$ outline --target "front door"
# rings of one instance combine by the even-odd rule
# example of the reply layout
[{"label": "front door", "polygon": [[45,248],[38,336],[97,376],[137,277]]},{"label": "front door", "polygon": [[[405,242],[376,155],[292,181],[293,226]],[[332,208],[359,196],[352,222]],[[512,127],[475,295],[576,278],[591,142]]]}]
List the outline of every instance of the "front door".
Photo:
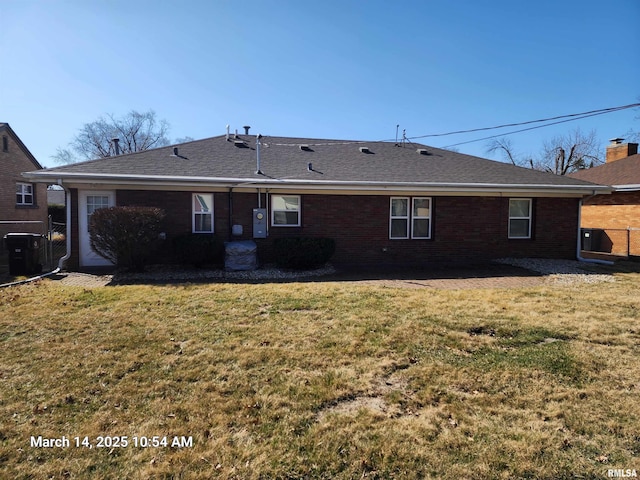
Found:
[{"label": "front door", "polygon": [[79,226],[80,248],[80,266],[85,267],[110,266],[114,264],[98,254],[92,249],[90,244],[89,223],[90,217],[95,210],[111,207],[115,205],[115,192],[111,191],[79,191]]}]

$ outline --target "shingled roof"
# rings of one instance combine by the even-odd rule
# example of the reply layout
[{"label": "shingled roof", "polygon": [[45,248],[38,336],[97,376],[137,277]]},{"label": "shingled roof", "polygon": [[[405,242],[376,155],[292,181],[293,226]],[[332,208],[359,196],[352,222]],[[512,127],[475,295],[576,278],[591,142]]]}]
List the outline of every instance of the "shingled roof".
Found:
[{"label": "shingled roof", "polygon": [[569,193],[599,191],[603,193],[607,188],[581,180],[523,168],[504,163],[408,142],[397,144],[390,142],[367,142],[262,136],[258,147],[256,137],[244,135],[227,137],[223,135],[215,137],[134,153],[52,168],[24,174],[38,182],[56,178],[68,183],[122,183],[181,184],[194,183],[235,186],[240,184],[266,187],[349,188],[375,189],[401,187],[456,189],[464,187],[474,189],[506,188],[541,189],[553,191],[565,190]]},{"label": "shingled roof", "polygon": [[620,189],[625,187],[640,190],[640,154],[636,154],[595,167],[575,172],[569,176],[573,178],[616,187]]}]

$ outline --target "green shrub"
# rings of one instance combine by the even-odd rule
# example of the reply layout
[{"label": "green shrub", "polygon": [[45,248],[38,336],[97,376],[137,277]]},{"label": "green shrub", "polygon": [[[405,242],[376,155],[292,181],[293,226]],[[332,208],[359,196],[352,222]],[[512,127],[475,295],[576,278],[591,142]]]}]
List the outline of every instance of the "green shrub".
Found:
[{"label": "green shrub", "polygon": [[92,249],[105,258],[113,262],[119,267],[134,271],[142,271],[147,259],[152,253],[158,241],[161,222],[165,215],[162,209],[150,207],[110,207],[96,210],[90,217],[90,240]]},{"label": "green shrub", "polygon": [[327,263],[335,251],[335,240],[328,238],[292,237],[290,238],[279,238],[274,241],[274,247],[277,265],[284,268],[301,269],[306,269],[317,268]]},{"label": "green shrub", "polygon": [[224,243],[216,236],[209,234],[185,234],[174,238],[173,242],[175,254],[181,263],[195,266],[199,268],[205,265],[218,265],[223,263],[224,257]]}]

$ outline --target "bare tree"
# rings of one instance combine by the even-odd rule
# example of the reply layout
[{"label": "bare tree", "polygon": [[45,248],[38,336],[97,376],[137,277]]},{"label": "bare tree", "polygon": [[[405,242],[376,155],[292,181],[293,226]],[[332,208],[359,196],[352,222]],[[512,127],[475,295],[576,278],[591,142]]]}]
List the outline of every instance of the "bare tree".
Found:
[{"label": "bare tree", "polygon": [[525,160],[516,154],[511,140],[503,137],[492,140],[487,146],[487,153],[495,153],[497,152],[501,154],[505,160],[508,160],[512,164],[516,166],[525,166],[525,165],[533,167],[532,159]]},{"label": "bare tree", "polygon": [[[169,125],[165,120],[157,120],[155,112],[151,110],[141,113],[133,110],[125,116],[118,118],[111,114],[101,116],[98,120],[84,125],[66,148],[58,148],[53,158],[58,163],[72,163],[76,161],[108,157],[119,153],[123,154],[141,151],[168,145],[170,142],[167,136]],[[116,144],[113,139],[118,139],[118,152],[116,152]]]},{"label": "bare tree", "polygon": [[534,168],[554,173],[558,175],[565,175],[581,169],[592,167],[603,163],[596,132],[593,130],[584,135],[578,127],[574,130],[566,135],[557,136],[546,142],[544,144],[540,159],[534,166]]},{"label": "bare tree", "polygon": [[500,152],[504,159],[517,166],[526,166],[532,169],[550,172],[559,175],[565,175],[580,169],[592,167],[603,163],[600,146],[595,130],[583,135],[581,129],[577,128],[568,134],[555,137],[543,143],[543,148],[538,158],[524,158],[516,153],[512,142],[504,137],[492,140],[487,146],[487,153]]}]

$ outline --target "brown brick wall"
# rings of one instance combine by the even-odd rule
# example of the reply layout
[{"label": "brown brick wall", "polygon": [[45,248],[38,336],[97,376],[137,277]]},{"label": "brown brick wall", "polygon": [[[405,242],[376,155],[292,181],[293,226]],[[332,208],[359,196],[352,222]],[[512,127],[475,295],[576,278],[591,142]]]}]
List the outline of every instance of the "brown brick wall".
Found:
[{"label": "brown brick wall", "polygon": [[[274,239],[289,236],[322,236],[336,239],[337,250],[333,260],[336,264],[437,264],[453,262],[483,262],[490,259],[509,256],[575,258],[578,199],[557,198],[534,198],[533,238],[525,240],[508,240],[508,198],[494,197],[433,197],[432,239],[426,240],[389,240],[389,196],[302,194],[302,227],[269,227],[269,238],[257,239],[261,260],[268,263],[273,261],[271,245]],[[170,255],[170,241],[176,235],[191,232],[191,192],[158,192],[122,190],[117,192],[116,203],[120,205],[156,206],[166,211],[165,230],[168,236],[164,254]],[[229,240],[230,224],[240,224],[243,228],[242,239],[252,239],[252,209],[257,207],[257,194],[232,192],[233,200],[230,219],[229,192],[214,193],[215,233],[224,240]],[[267,207],[267,196],[262,193],[261,202],[263,207]]]},{"label": "brown brick wall", "polygon": [[[494,197],[432,197],[432,239],[389,240],[389,196],[304,194],[302,198],[302,227],[269,227],[269,238],[255,240],[259,247],[260,260],[264,263],[273,263],[272,242],[277,238],[302,235],[334,238],[337,247],[333,262],[339,264],[388,265],[392,264],[423,265],[462,262],[485,262],[492,258],[519,257],[575,258],[578,213],[578,199],[562,198],[535,198],[533,204],[532,240],[508,240],[508,198]],[[171,239],[177,235],[191,232],[191,192],[162,192],[121,190],[116,193],[116,205],[154,206],[164,209],[167,214],[164,224],[167,237],[160,261],[173,261]],[[252,209],[257,207],[257,194],[232,192],[233,203],[230,217],[229,192],[214,192],[215,232],[222,240],[230,240],[230,224],[243,225],[243,235],[237,239],[252,239]],[[71,265],[77,266],[77,228],[73,231],[74,249]],[[77,191],[73,190],[73,216],[77,219]],[[261,194],[262,207],[267,208],[267,195]]]},{"label": "brown brick wall", "polygon": [[[2,132],[1,136],[7,138],[7,150],[3,150],[3,143],[0,138],[0,221],[47,221],[48,213],[47,207],[46,184],[34,184],[34,206],[16,206],[16,183],[31,183],[21,176],[22,172],[35,170],[36,167],[8,132]],[[8,228],[12,231],[34,231],[41,232],[43,228],[25,225],[3,226],[1,234]]]}]

